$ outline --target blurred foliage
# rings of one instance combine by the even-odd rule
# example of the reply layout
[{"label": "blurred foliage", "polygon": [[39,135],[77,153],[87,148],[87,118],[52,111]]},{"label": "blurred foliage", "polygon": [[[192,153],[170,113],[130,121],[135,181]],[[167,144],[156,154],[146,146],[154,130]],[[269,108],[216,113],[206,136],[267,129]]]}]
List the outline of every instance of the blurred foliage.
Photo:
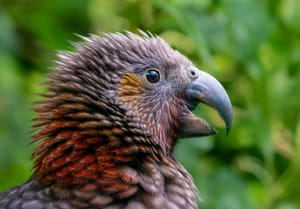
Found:
[{"label": "blurred foliage", "polygon": [[129,30],[135,32],[140,29],[160,35],[175,48],[190,58],[200,68],[211,73],[221,81],[230,95],[234,108],[234,120],[231,133],[226,137],[223,124],[215,112],[201,105],[196,111],[220,130],[220,135],[199,139],[183,139],[179,141],[175,154],[193,176],[203,201],[199,203],[200,208],[211,209],[295,209],[300,208],[300,180],[300,62],[300,0],[170,0],[166,1],[154,0],[139,1],[135,0],[79,0],[75,1],[47,0],[1,0],[0,5],[0,191],[24,181],[30,176],[32,162],[29,157],[35,145],[29,146],[33,113],[31,104],[39,98],[35,95],[46,90],[38,84],[43,81],[48,68],[55,57],[56,50],[72,50],[69,41],[79,41],[75,34],[88,35],[86,34]]}]

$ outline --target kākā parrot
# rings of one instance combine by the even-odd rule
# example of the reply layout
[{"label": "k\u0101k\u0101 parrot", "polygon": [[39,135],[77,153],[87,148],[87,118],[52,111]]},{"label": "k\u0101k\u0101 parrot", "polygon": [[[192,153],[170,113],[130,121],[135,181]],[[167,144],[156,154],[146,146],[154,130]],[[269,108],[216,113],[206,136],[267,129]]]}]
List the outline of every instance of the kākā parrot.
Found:
[{"label": "k\u0101k\u0101 parrot", "polygon": [[60,52],[56,64],[46,83],[49,90],[36,105],[35,132],[32,140],[39,144],[33,154],[35,161],[32,175],[29,180],[0,194],[0,209],[193,209],[197,208],[198,196],[190,175],[176,160],[173,155],[173,149],[178,138],[189,136],[203,136],[217,133],[206,121],[194,115],[192,111],[199,102],[213,107],[220,115],[229,131],[232,119],[232,108],[228,95],[222,86],[214,77],[196,68],[190,60],[172,48],[160,37],[142,32],[138,35],[128,32],[124,34],[118,33],[103,34],[101,37],[94,35],[83,37],[83,43],[74,44],[75,48],[74,52]]}]

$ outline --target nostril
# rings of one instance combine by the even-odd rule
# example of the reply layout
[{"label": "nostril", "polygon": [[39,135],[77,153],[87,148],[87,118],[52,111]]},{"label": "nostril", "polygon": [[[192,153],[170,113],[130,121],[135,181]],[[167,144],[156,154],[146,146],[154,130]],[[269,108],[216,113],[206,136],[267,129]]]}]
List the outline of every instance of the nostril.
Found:
[{"label": "nostril", "polygon": [[196,79],[198,76],[198,70],[196,68],[192,67],[189,69],[189,75],[191,79]]}]

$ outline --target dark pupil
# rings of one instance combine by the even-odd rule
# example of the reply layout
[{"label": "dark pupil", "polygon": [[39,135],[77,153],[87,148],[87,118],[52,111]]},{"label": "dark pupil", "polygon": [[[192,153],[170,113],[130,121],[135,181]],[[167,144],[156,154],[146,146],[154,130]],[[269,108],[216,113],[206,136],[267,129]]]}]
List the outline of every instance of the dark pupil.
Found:
[{"label": "dark pupil", "polygon": [[151,83],[155,83],[159,81],[160,80],[160,76],[158,72],[155,70],[148,70],[146,73],[146,77],[149,82]]}]

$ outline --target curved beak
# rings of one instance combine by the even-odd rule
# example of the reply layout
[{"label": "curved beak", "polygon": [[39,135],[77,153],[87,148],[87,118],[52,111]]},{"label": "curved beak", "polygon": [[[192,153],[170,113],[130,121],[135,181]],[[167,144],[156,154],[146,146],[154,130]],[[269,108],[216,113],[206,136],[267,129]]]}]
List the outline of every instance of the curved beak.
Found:
[{"label": "curved beak", "polygon": [[[214,77],[207,73],[196,69],[196,73],[193,69],[194,75],[194,79],[186,89],[186,94],[188,102],[188,106],[192,111],[199,102],[203,103],[215,109],[219,114],[223,120],[226,126],[227,135],[230,130],[232,122],[232,108],[230,100],[228,95],[223,87]],[[182,135],[189,136],[199,136],[215,134],[216,132],[208,123],[201,119],[195,116],[191,113],[190,115],[184,115],[184,124],[182,128]]]}]

